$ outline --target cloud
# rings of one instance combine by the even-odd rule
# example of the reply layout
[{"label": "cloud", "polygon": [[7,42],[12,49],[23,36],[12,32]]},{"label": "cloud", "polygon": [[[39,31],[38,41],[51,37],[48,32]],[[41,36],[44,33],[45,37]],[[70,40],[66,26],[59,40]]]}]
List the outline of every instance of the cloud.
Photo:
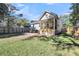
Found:
[{"label": "cloud", "polygon": [[30,9],[30,7],[27,6],[25,7],[19,11],[18,10],[15,14],[19,15],[17,14],[23,14],[23,17],[31,20],[36,19],[37,19],[37,15],[30,11],[29,7]]},{"label": "cloud", "polygon": [[26,11],[24,10],[28,11],[28,7],[26,7],[22,9],[21,10],[16,12],[16,14],[22,13]]},{"label": "cloud", "polygon": [[16,5],[19,7],[22,7],[26,5],[20,3]]},{"label": "cloud", "polygon": [[19,11],[18,10],[15,14],[19,15],[17,14],[23,14],[23,17],[30,15],[31,15],[29,9],[29,7],[25,7]]},{"label": "cloud", "polygon": [[12,5],[16,7],[16,8],[20,10],[24,8],[26,6],[24,4],[20,3],[12,3]]},{"label": "cloud", "polygon": [[68,12],[66,13],[63,14],[65,15],[69,15],[71,13]]},{"label": "cloud", "polygon": [[46,3],[46,5],[54,5],[56,3]]},{"label": "cloud", "polygon": [[[35,13],[32,11],[31,11],[29,6],[25,5],[25,7],[23,7],[20,11],[16,11],[15,15],[16,13],[16,15],[21,14],[23,14],[23,17],[30,20],[38,20],[40,16],[39,14]],[[25,4],[20,4],[17,6],[23,6]]]},{"label": "cloud", "polygon": [[26,6],[24,4],[20,3],[13,3],[11,4],[17,7],[21,7]]},{"label": "cloud", "polygon": [[33,16],[33,20],[39,20],[40,16],[39,14],[35,16]]}]

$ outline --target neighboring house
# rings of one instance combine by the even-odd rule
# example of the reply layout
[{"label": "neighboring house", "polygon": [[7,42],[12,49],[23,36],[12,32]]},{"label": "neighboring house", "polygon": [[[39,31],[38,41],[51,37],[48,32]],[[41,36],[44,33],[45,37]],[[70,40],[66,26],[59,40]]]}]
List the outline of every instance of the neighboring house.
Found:
[{"label": "neighboring house", "polygon": [[15,9],[16,11],[15,6],[14,8],[11,4],[1,3],[0,4],[0,34],[3,33],[11,33],[22,32],[26,31],[26,28],[21,27],[23,26],[20,27],[15,24],[16,23],[14,19],[15,19],[15,17],[11,15],[14,11]]},{"label": "neighboring house", "polygon": [[8,21],[13,21],[14,20],[14,16],[10,16],[9,13],[10,15],[13,11],[14,10],[16,9],[12,6],[11,5],[11,4],[4,3],[0,3],[0,27],[7,27],[8,22],[7,24]]},{"label": "neighboring house", "polygon": [[37,30],[40,30],[39,21],[31,21],[31,27]]},{"label": "neighboring house", "polygon": [[38,30],[39,30],[40,35],[41,34],[48,35],[54,35],[61,32],[62,26],[62,24],[60,20],[56,14],[51,12],[52,13],[45,11],[41,17],[40,17],[39,21],[33,21],[32,23],[32,27]]},{"label": "neighboring house", "polygon": [[8,8],[7,4],[1,3],[0,4],[0,27],[4,27],[6,25],[6,21],[4,21],[4,19],[6,16],[8,12]]}]

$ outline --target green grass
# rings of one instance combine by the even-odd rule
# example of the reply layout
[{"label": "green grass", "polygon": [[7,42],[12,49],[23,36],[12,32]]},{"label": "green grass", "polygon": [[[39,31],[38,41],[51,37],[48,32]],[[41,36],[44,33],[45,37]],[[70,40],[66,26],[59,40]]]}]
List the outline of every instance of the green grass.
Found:
[{"label": "green grass", "polygon": [[[52,46],[49,42],[50,41],[38,40],[41,38],[35,37],[31,38],[27,39],[29,40],[23,40],[17,41],[13,40],[15,39],[11,40],[6,39],[8,40],[3,39],[5,40],[0,40],[0,55],[5,56],[39,56],[37,55],[42,56],[49,56],[47,55],[52,56],[54,55],[57,56],[66,55],[64,56],[69,55],[79,55],[79,47],[74,47],[69,50],[65,49],[64,50],[62,49],[56,50],[56,46]],[[43,38],[42,37],[42,39],[43,39]]]}]

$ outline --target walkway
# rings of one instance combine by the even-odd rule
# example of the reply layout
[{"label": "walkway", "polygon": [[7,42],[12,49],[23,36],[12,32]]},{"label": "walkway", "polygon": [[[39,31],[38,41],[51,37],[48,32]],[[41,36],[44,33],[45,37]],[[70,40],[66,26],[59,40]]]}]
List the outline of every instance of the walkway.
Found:
[{"label": "walkway", "polygon": [[39,34],[37,33],[24,33],[23,35],[15,36],[7,38],[0,38],[0,41],[4,41],[2,40],[7,41],[14,41],[21,40],[34,36],[39,36]]}]

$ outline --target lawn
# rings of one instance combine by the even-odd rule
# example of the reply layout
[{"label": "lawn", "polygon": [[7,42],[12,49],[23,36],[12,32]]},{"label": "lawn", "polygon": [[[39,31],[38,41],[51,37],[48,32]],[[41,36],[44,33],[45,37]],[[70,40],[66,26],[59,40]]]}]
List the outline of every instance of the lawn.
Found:
[{"label": "lawn", "polygon": [[5,40],[7,39],[1,40],[0,38],[0,55],[3,56],[55,56],[53,55],[58,56],[65,55],[63,56],[70,55],[79,55],[79,47],[75,47],[75,46],[69,50],[65,49],[64,50],[62,49],[56,50],[56,46],[52,46],[49,42],[49,41],[40,40],[41,37],[35,37],[31,38],[24,40],[15,41],[14,39],[10,40]]}]

